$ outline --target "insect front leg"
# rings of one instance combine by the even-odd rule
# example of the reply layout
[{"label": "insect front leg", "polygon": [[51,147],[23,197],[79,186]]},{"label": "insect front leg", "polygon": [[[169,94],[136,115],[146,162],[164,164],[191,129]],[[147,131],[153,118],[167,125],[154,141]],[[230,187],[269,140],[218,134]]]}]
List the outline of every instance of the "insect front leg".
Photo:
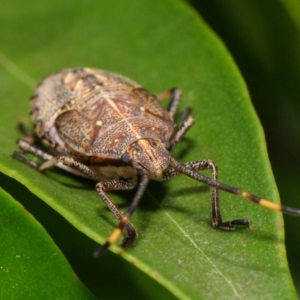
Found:
[{"label": "insect front leg", "polygon": [[[136,183],[134,183],[119,179],[114,179],[116,180],[112,180],[104,182],[100,182],[96,184],[96,189],[98,193],[101,198],[105,203],[110,210],[119,221],[123,219],[123,215],[120,211],[113,203],[106,194],[107,191],[114,190],[129,190],[134,188],[135,184]],[[124,229],[125,237],[122,242],[122,246],[128,246],[132,245],[134,241],[137,236],[137,233],[133,226],[128,222],[127,221]]]},{"label": "insect front leg", "polygon": [[[97,180],[99,180],[98,176],[87,166],[77,161],[73,158],[68,156],[61,156],[55,157],[43,151],[34,145],[30,144],[27,140],[22,139],[18,141],[19,148],[24,151],[33,154],[38,157],[43,159],[45,162],[40,165],[33,161],[28,158],[24,153],[15,151],[12,156],[22,161],[29,166],[40,171],[50,168],[54,166],[59,166],[63,165],[75,171],[78,171],[80,175],[85,175],[90,178]],[[112,180],[110,181],[97,183],[96,189],[101,198],[116,217],[119,221],[123,219],[123,215],[107,196],[105,192],[111,190],[128,190],[134,188],[135,183],[128,182],[124,180]],[[126,236],[122,243],[123,246],[129,245],[133,243],[137,235],[136,231],[132,225],[128,221],[125,225],[124,231]]]},{"label": "insect front leg", "polygon": [[149,175],[141,168],[137,165],[135,166],[134,166],[140,176],[140,179],[136,193],[129,207],[120,220],[118,225],[110,236],[105,243],[105,244],[95,251],[94,256],[96,257],[104,253],[109,247],[111,245],[115,243],[121,235],[128,223],[129,218],[130,219],[139,203],[144,193],[146,188],[149,181]]},{"label": "insect front leg", "polygon": [[[212,216],[211,218],[212,226],[218,228],[225,230],[234,230],[236,226],[241,226],[249,228],[250,224],[248,220],[243,219],[239,219],[231,221],[227,221],[223,222],[220,211],[220,206],[219,191],[218,187],[210,186],[211,196],[211,212]],[[187,171],[183,174],[188,174],[190,168],[198,172],[202,170],[209,169],[211,170],[211,178],[214,182],[218,180],[218,173],[217,168],[213,161],[209,160],[199,160],[190,162],[180,165]],[[171,168],[164,173],[163,179],[168,179],[184,173],[176,168]]]}]

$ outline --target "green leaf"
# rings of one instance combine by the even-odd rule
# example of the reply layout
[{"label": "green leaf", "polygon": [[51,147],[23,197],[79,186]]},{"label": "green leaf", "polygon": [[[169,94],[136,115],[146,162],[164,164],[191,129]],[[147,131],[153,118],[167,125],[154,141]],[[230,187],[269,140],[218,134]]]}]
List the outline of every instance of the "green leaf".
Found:
[{"label": "green leaf", "polygon": [[53,242],[42,226],[17,202],[1,189],[0,190],[1,207],[0,214],[1,238],[0,250],[1,254],[0,271],[1,293],[1,299],[18,299],[22,298],[35,299],[40,299],[44,297],[47,299],[65,298],[80,299],[96,299],[82,284],[72,270],[61,252]]},{"label": "green leaf", "polygon": [[[0,16],[3,24],[0,35],[1,43],[0,95],[1,111],[0,142],[5,146],[0,149],[0,168],[3,173],[16,179],[58,212],[79,230],[99,243],[103,243],[117,223],[94,191],[92,184],[55,169],[42,174],[9,157],[16,148],[15,141],[21,135],[16,129],[17,120],[27,115],[29,109],[27,99],[32,92],[32,82],[37,82],[44,76],[61,68],[76,66],[86,66],[111,70],[133,78],[155,94],[177,85],[185,92],[180,108],[191,106],[197,122],[173,154],[181,161],[209,158],[215,161],[219,167],[220,180],[278,202],[278,194],[268,160],[262,129],[252,107],[246,87],[234,63],[222,43],[193,11],[183,3],[169,0],[159,1],[95,1],[60,2],[56,0],[46,3],[36,1],[28,3],[22,2],[8,4],[1,9]],[[255,205],[235,196],[221,193],[223,219],[247,218],[252,221],[252,229],[233,232],[224,232],[212,229],[209,222],[209,188],[182,176],[164,183],[154,182],[150,184],[142,203],[132,219],[140,234],[137,245],[124,251],[115,245],[111,250],[153,278],[177,297],[183,299],[259,298],[262,294],[267,298],[294,299],[295,295],[285,256],[281,215]],[[122,210],[127,207],[133,193],[109,193],[115,202]],[[131,273],[135,283],[147,290],[149,282],[144,283],[137,273]],[[149,300],[162,296],[158,290],[148,291]],[[112,280],[110,284],[117,287],[120,282]]]}]

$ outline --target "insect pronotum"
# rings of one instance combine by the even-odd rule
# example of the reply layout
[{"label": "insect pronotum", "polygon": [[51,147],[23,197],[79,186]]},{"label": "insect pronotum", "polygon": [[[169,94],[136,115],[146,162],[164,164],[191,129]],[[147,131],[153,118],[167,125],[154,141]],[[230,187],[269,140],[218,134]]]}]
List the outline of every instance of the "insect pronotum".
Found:
[{"label": "insect pronotum", "polygon": [[[125,237],[122,246],[131,245],[138,234],[129,220],[140,201],[146,189],[149,180],[165,180],[179,175],[184,174],[211,187],[211,215],[212,226],[225,230],[234,230],[236,226],[249,227],[249,220],[241,219],[229,221],[223,221],[220,213],[219,190],[223,190],[243,197],[266,208],[294,215],[300,216],[300,210],[278,204],[217,181],[218,174],[215,164],[210,160],[206,159],[183,163],[177,161],[170,152],[194,123],[194,119],[190,114],[190,109],[185,109],[177,127],[173,120],[181,97],[181,91],[175,88],[161,94],[154,96],[135,82],[123,76],[102,70],[85,68],[76,68],[63,70],[44,79],[38,87],[31,99],[31,113],[37,137],[46,145],[49,152],[39,149],[34,143],[32,137],[28,137],[18,140],[18,146],[23,152],[14,152],[14,157],[19,159],[41,172],[56,165],[70,172],[93,179],[97,182],[96,189],[100,197],[119,221],[118,225],[102,247],[96,250],[95,256],[101,254],[112,244],[116,242],[123,233]],[[110,190],[130,190],[138,183],[137,191],[127,210],[124,214],[113,204],[106,192]],[[31,153],[45,161],[40,165],[26,157],[26,152]],[[170,101],[166,111],[161,105],[161,100],[169,97]],[[212,172],[210,178],[205,176],[198,171],[208,169]]]}]

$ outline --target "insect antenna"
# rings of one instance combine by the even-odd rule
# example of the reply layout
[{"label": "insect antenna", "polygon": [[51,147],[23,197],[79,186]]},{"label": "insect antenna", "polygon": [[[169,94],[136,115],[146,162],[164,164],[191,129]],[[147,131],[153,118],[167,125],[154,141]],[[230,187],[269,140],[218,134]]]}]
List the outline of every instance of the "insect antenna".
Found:
[{"label": "insect antenna", "polygon": [[275,211],[280,211],[287,214],[298,216],[300,216],[300,209],[293,208],[288,206],[282,205],[252,194],[237,188],[228,185],[212,179],[196,171],[191,167],[187,167],[187,166],[179,163],[173,158],[171,158],[170,164],[177,170],[182,174],[184,174],[196,180],[221,190],[228,192],[232,194],[239,195],[259,205]]}]

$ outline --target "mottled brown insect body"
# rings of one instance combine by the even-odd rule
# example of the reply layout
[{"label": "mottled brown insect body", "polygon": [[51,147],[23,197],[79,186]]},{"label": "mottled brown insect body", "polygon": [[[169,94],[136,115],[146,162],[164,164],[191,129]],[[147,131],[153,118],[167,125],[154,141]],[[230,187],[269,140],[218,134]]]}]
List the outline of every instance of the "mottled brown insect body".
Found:
[{"label": "mottled brown insect body", "polygon": [[[216,167],[211,160],[198,160],[182,164],[176,161],[172,156],[170,152],[193,124],[194,120],[189,114],[190,110],[186,109],[182,115],[180,123],[177,127],[173,121],[173,117],[177,109],[181,96],[180,90],[176,89],[154,96],[135,82],[125,77],[107,71],[85,68],[63,70],[44,79],[37,89],[31,100],[32,117],[38,137],[48,146],[50,153],[43,151],[24,139],[18,141],[19,147],[26,152],[32,153],[43,159],[44,163],[39,165],[27,158],[23,153],[15,152],[14,156],[40,171],[56,166],[63,168],[71,172],[96,180],[96,190],[100,196],[119,221],[118,226],[102,248],[97,251],[97,255],[118,239],[122,232],[126,235],[122,245],[128,245],[132,244],[137,234],[134,228],[128,221],[140,201],[150,179],[165,180],[183,174],[211,186],[212,226],[226,230],[232,230],[237,226],[249,227],[249,221],[242,219],[224,222],[221,217],[219,203],[219,189],[240,195],[252,201],[268,208],[293,214],[300,215],[300,210],[298,210],[277,204],[217,181],[218,176]],[[123,215],[105,193],[110,190],[125,190],[132,189],[139,180],[137,192],[128,209]],[[167,97],[171,97],[167,111],[161,106],[160,101]],[[210,169],[212,173],[211,179],[197,172],[205,169]]]},{"label": "mottled brown insect body", "polygon": [[80,161],[101,162],[101,161],[118,163],[130,144],[143,139],[164,140],[168,141],[174,130],[174,125],[168,113],[162,107],[156,98],[133,81],[121,76],[101,70],[81,69],[70,70],[68,69],[46,78],[38,88],[32,100],[32,118],[36,126],[36,131],[39,137],[54,148],[61,154],[68,154],[76,156]]}]

